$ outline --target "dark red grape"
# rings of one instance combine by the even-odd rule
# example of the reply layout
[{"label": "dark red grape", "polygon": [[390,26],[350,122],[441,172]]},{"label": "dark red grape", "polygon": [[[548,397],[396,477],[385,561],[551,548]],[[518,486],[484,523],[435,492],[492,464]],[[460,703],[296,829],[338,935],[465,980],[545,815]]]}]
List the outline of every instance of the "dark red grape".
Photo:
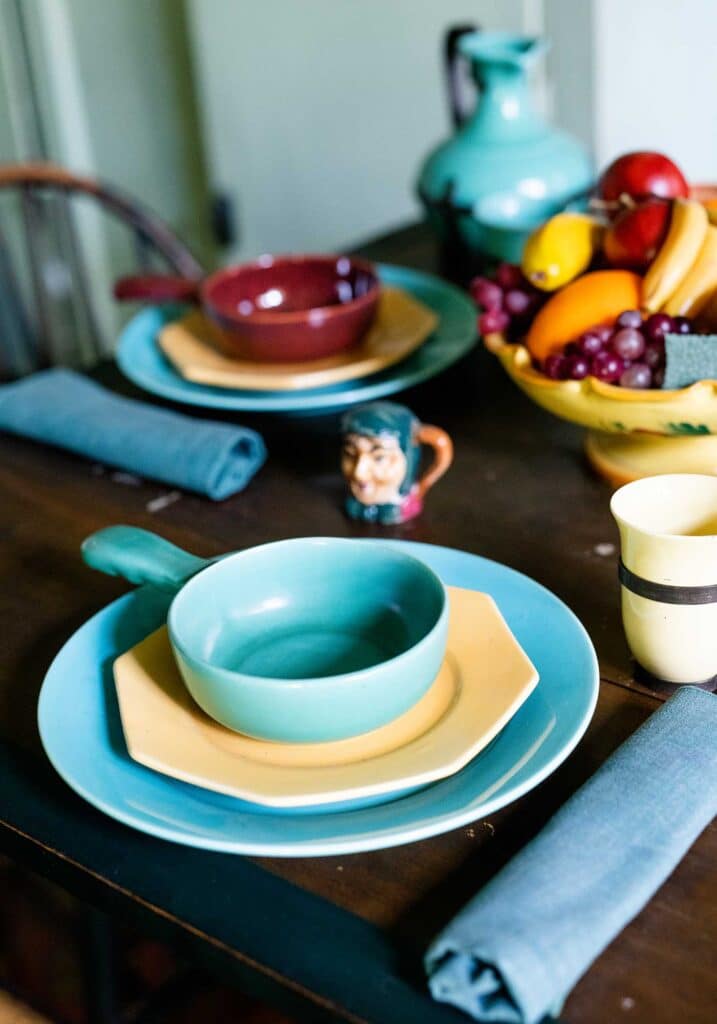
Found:
[{"label": "dark red grape", "polygon": [[502,308],[503,300],[503,291],[499,285],[485,277],[475,277],[470,284],[470,289],[471,295],[475,302],[485,311]]},{"label": "dark red grape", "polygon": [[505,262],[498,264],[495,274],[495,280],[502,289],[507,290],[524,287],[526,283],[525,279],[519,266]]},{"label": "dark red grape", "polygon": [[673,319],[672,333],[687,334],[692,333],[693,329],[691,322],[688,317],[678,316]]},{"label": "dark red grape", "polygon": [[664,382],[665,370],[661,367],[653,372],[653,387],[657,388],[661,388]]},{"label": "dark red grape", "polygon": [[578,342],[573,341],[568,343],[563,350],[563,354],[566,356],[574,356],[582,353]]},{"label": "dark red grape", "polygon": [[595,377],[604,382],[611,383],[618,381],[624,369],[624,364],[622,359],[617,355],[607,350],[603,350],[594,356],[591,363],[591,372]]},{"label": "dark red grape", "polygon": [[642,360],[652,371],[662,364],[664,360],[664,350],[661,345],[655,343],[651,343],[646,346]]},{"label": "dark red grape", "polygon": [[622,387],[636,389],[645,389],[650,388],[652,381],[652,370],[644,363],[636,363],[624,370],[619,379],[619,382]]},{"label": "dark red grape", "polygon": [[506,330],[510,322],[510,317],[504,310],[498,309],[491,309],[481,314],[478,319],[478,328],[481,335],[496,333],[500,333]]},{"label": "dark red grape", "polygon": [[661,339],[673,329],[673,321],[671,317],[663,313],[655,313],[648,318],[644,326],[644,332],[647,339],[651,341],[656,341]]},{"label": "dark red grape", "polygon": [[505,292],[503,303],[506,311],[513,316],[519,317],[525,315],[531,311],[535,304],[535,296],[524,290],[515,288]]},{"label": "dark red grape", "polygon": [[632,327],[623,327],[614,334],[611,341],[611,347],[616,354],[622,358],[628,360],[634,360],[639,358],[643,353],[645,349],[645,341],[640,331]]},{"label": "dark red grape", "polygon": [[586,356],[578,354],[573,356],[568,359],[567,371],[569,379],[580,380],[588,376],[590,372],[590,361]]},{"label": "dark red grape", "polygon": [[543,365],[543,372],[550,378],[554,380],[562,380],[567,379],[569,366],[568,359],[563,355],[559,353],[555,353],[546,358]]},{"label": "dark red grape", "polygon": [[613,328],[608,325],[599,325],[590,329],[591,333],[596,333],[603,343],[607,343],[613,334]]},{"label": "dark red grape", "polygon": [[616,328],[640,328],[642,324],[642,314],[637,310],[627,310],[618,316],[616,323]]},{"label": "dark red grape", "polygon": [[578,349],[584,356],[592,357],[603,348],[604,341],[596,331],[591,329],[582,334],[577,342]]}]

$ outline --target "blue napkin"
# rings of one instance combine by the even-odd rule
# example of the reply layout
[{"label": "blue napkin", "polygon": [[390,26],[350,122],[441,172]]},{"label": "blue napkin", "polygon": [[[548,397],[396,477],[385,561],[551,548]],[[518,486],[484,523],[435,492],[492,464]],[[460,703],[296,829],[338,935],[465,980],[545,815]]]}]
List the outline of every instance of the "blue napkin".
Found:
[{"label": "blue napkin", "polygon": [[195,419],[114,394],[86,377],[67,369],[56,368],[36,373],[19,381],[0,387],[0,429],[70,450],[93,460],[221,500],[243,489],[265,460],[266,450],[261,436],[248,428]]},{"label": "blue napkin", "polygon": [[536,837],[494,877],[431,945],[425,960],[434,998],[454,1005],[481,1021],[511,1024],[537,1024],[546,1014],[556,1013],[572,987],[599,954],[648,901],[717,812],[717,695],[686,686],[649,718],[570,799]]}]

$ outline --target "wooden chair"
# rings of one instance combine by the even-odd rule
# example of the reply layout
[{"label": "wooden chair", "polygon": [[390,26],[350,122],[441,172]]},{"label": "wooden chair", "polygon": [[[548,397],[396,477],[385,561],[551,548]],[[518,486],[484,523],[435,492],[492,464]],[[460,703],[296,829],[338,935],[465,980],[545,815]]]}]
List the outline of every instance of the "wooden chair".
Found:
[{"label": "wooden chair", "polygon": [[84,196],[129,231],[132,245],[127,247],[141,273],[157,267],[196,280],[204,274],[201,265],[162,219],[114,187],[72,173],[50,163],[0,164],[0,378],[6,380],[57,362],[89,364],[109,349],[111,340],[98,312],[101,298],[106,303],[110,295],[98,294],[108,282],[97,285],[98,275],[82,244],[87,236],[87,211],[77,209]]}]

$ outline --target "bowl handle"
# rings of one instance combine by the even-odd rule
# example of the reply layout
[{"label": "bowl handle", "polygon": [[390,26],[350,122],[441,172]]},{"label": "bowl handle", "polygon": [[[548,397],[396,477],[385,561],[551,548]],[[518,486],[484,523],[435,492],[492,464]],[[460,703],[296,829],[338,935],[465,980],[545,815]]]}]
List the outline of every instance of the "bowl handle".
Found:
[{"label": "bowl handle", "polygon": [[434,452],[434,458],[428,469],[418,481],[418,494],[422,499],[431,487],[442,477],[449,468],[453,460],[453,443],[448,433],[436,426],[421,423],[416,436],[419,444],[424,444],[433,448]]},{"label": "bowl handle", "polygon": [[210,564],[213,560],[200,558],[178,547],[156,534],[142,529],[124,525],[114,525],[98,531],[84,540],[81,547],[82,556],[87,565],[109,575],[119,576],[134,584],[150,584],[165,590],[178,591],[188,579]]},{"label": "bowl handle", "polygon": [[154,303],[177,302],[199,303],[199,288],[201,282],[176,276],[156,274],[148,274],[122,277],[115,282],[114,293],[115,298],[121,301],[127,301],[146,300]]}]

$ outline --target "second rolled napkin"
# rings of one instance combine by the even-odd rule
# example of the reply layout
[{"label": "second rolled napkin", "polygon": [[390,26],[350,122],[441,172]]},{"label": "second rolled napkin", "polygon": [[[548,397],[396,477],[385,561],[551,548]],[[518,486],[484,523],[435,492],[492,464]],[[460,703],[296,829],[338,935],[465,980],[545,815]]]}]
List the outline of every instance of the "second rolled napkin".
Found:
[{"label": "second rolled napkin", "polygon": [[82,375],[67,369],[56,368],[36,373],[17,382],[0,387],[0,429],[70,450],[98,462],[221,500],[243,489],[265,460],[266,450],[261,436],[248,428],[192,418],[115,394]]},{"label": "second rolled napkin", "polygon": [[686,686],[661,707],[570,799],[538,835],[470,903],[432,944],[425,959],[433,997],[454,1005],[481,1021],[505,1024],[536,1024],[561,1005],[568,992],[597,956],[648,901],[717,812],[717,696]]}]

